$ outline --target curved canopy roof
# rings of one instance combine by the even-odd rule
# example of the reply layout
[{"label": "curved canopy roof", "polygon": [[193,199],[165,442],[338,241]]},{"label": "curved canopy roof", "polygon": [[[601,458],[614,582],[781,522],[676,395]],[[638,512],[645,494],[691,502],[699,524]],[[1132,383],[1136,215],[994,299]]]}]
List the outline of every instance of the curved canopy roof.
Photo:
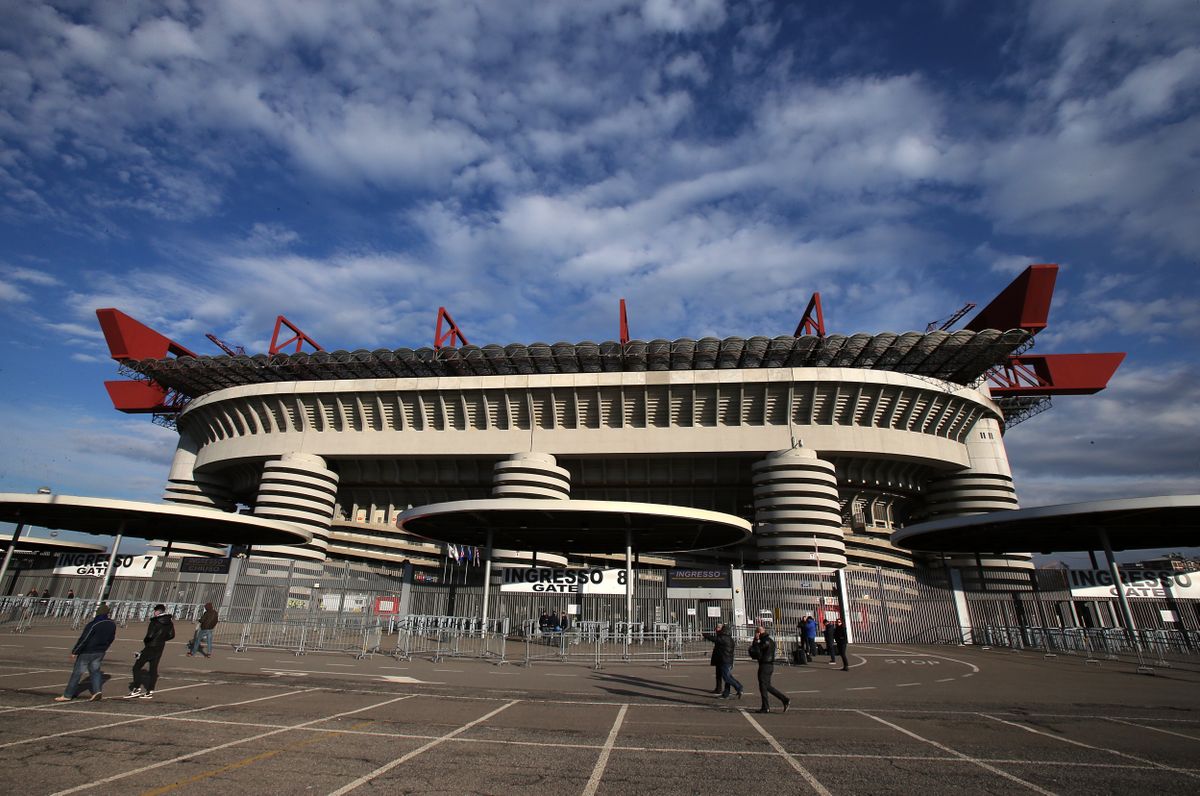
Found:
[{"label": "curved canopy roof", "polygon": [[[104,545],[94,544],[63,539],[29,536],[23,534],[18,540],[16,546],[16,552],[39,552],[46,553],[69,552],[95,553],[103,552],[107,549]],[[7,550],[11,543],[11,536],[6,534],[0,537],[0,551]]]},{"label": "curved canopy roof", "polygon": [[396,519],[399,529],[436,541],[483,547],[486,543],[489,529],[493,533],[493,547],[561,553],[613,553],[625,551],[627,531],[631,531],[633,549],[639,552],[683,552],[727,546],[741,542],[752,534],[749,521],[724,513],[671,505],[613,501],[494,498],[435,504],[408,509]]},{"label": "curved canopy roof", "polygon": [[937,520],[910,525],[893,533],[891,539],[894,545],[914,551],[1003,553],[1008,552],[1065,552],[1101,549],[1100,530],[1107,532],[1112,548],[1121,550],[1200,545],[1200,494],[1105,500],[1048,506]]},{"label": "curved canopy roof", "polygon": [[714,338],[617,342],[544,343],[474,346],[455,348],[387,349],[242,356],[183,356],[176,358],[124,360],[122,364],[189,398],[228,387],[289,381],[515,375],[788,367],[837,367],[882,370],[929,377],[958,384],[971,384],[1029,340],[1030,333],[1016,329],[921,333],[917,332],[793,337]]},{"label": "curved canopy roof", "polygon": [[17,522],[49,528],[107,535],[121,534],[140,538],[202,543],[257,545],[270,544],[302,544],[311,540],[311,532],[293,524],[246,515],[165,503],[155,503],[53,494],[0,493],[0,521]]}]

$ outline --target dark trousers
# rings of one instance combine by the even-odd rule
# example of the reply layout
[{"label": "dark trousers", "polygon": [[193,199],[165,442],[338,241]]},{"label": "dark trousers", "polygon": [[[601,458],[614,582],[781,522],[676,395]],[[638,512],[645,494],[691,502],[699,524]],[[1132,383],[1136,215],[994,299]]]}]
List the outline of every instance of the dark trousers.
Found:
[{"label": "dark trousers", "polygon": [[[132,669],[133,684],[135,688],[141,687],[148,691],[153,691],[158,678],[158,664],[164,650],[164,646],[145,646],[138,656]],[[146,673],[142,671],[143,667],[148,667]]]},{"label": "dark trousers", "polygon": [[[837,652],[841,659],[843,666],[843,670],[848,670],[847,644],[843,643],[839,643],[837,646]],[[832,655],[830,660],[833,660]]]},{"label": "dark trousers", "polygon": [[724,683],[722,676],[720,664],[714,664],[715,683],[713,691],[718,692],[722,690]]},{"label": "dark trousers", "polygon": [[782,703],[787,704],[790,700],[786,695],[773,687],[771,683],[774,669],[774,663],[762,664],[761,662],[758,667],[758,684],[761,697],[761,706],[764,710],[770,707],[768,695],[773,695]]},{"label": "dark trousers", "polygon": [[804,649],[810,662],[816,657],[817,653],[816,641],[815,637],[809,637],[805,636],[803,640],[804,642]]}]

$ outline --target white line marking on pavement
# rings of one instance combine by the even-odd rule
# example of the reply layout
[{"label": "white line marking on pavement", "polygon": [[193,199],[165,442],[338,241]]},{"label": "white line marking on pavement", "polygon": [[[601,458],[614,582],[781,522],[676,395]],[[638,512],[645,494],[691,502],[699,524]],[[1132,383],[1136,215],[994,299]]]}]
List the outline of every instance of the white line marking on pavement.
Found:
[{"label": "white line marking on pavement", "polygon": [[1158,762],[1105,747],[1096,746],[1037,729],[1017,722],[1002,719],[983,713],[979,713],[982,717],[1038,735],[1050,738],[1079,747],[1100,751],[1137,761],[1158,768],[1184,774],[1191,777],[1200,778],[1200,776],[1189,770],[1166,765]]},{"label": "white line marking on pavement", "polygon": [[1017,783],[1045,796],[1055,796],[1055,794],[1036,785],[970,756],[937,742],[919,735],[898,725],[864,711],[858,710],[860,714],[887,726],[907,736],[931,745],[960,759],[967,761],[1008,780]]},{"label": "white line marking on pavement", "polygon": [[348,664],[332,663],[333,662],[325,664],[329,666],[348,667],[354,667],[354,664]]},{"label": "white line marking on pavement", "polygon": [[378,668],[389,670],[407,670],[412,667],[380,667]]},{"label": "white line marking on pavement", "polygon": [[798,691],[790,691],[784,692],[790,694],[803,694],[820,693],[820,690],[800,690]]},{"label": "white line marking on pavement", "polygon": [[4,674],[0,674],[0,677],[11,677],[20,676],[38,673],[43,673],[52,671],[56,671],[53,669],[37,669],[33,670]]},{"label": "white line marking on pavement", "polygon": [[1200,736],[1189,735],[1153,726],[1115,718],[1105,717],[1107,721],[1123,724],[1143,729],[1146,729],[1174,736],[1192,740],[1200,740]]},{"label": "white line marking on pavement", "polygon": [[628,705],[622,705],[619,710],[617,716],[602,748],[599,756],[583,792],[582,796],[594,796],[598,788],[621,726],[627,712]]},{"label": "white line marking on pavement", "polygon": [[855,691],[860,690],[874,690],[877,688],[874,686],[865,686],[861,687],[849,687],[844,690],[851,690]]},{"label": "white line marking on pavement", "polygon": [[411,698],[410,694],[357,709],[312,720],[295,725],[273,730],[249,737],[209,747],[118,774],[54,793],[52,796],[62,796],[139,774],[168,765],[234,746],[297,729],[382,707],[395,702]]},{"label": "white line marking on pavement", "polygon": [[161,715],[141,716],[126,720],[103,725],[86,727],[0,744],[0,749],[59,737],[103,729],[162,718],[187,714],[224,707],[232,707],[306,692],[314,689],[305,689],[299,691],[295,691],[238,702],[221,704],[175,712]]},{"label": "white line marking on pavement", "polygon": [[805,780],[819,796],[831,796],[830,792],[792,755],[744,709],[740,712],[747,720],[768,742],[774,748],[778,754],[783,756],[788,762]]},{"label": "white line marking on pavement", "polygon": [[329,796],[341,796],[378,777],[418,755],[445,742],[500,713],[513,705],[517,704],[522,700],[512,700],[504,705],[466,724],[451,732],[439,737],[353,781],[339,789],[330,793]]},{"label": "white line marking on pavement", "polygon": [[919,686],[922,684],[919,682],[914,682],[910,683],[905,683],[897,684],[896,687],[906,687]]},{"label": "white line marking on pavement", "polygon": [[947,678],[942,678],[935,681],[937,682],[950,682],[957,678],[951,677]]}]

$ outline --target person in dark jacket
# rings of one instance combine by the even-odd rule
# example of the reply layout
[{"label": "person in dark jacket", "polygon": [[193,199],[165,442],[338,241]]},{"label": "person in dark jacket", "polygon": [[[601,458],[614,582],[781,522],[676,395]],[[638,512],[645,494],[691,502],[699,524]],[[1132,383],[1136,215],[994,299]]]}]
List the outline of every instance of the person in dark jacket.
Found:
[{"label": "person in dark jacket", "polygon": [[836,631],[836,626],[831,620],[825,620],[824,633],[825,644],[826,650],[830,657],[830,665],[836,664],[836,641],[835,637]]},{"label": "person in dark jacket", "polygon": [[190,650],[187,654],[190,658],[195,653],[202,653],[206,658],[211,657],[213,647],[213,631],[219,620],[218,613],[211,602],[207,602],[199,620],[198,627],[190,646]]},{"label": "person in dark jacket", "polygon": [[773,695],[782,702],[782,711],[786,712],[790,704],[790,699],[782,692],[774,688],[771,682],[774,669],[776,645],[768,630],[761,625],[756,628],[755,636],[750,649],[750,657],[758,661],[758,683],[761,696],[761,708],[756,712],[761,713],[770,713],[769,695]]},{"label": "person in dark jacket", "polygon": [[720,648],[716,643],[715,635],[721,631],[724,626],[723,623],[717,623],[712,633],[705,632],[701,634],[704,639],[714,643],[710,659],[710,664],[714,669],[715,681],[714,688],[710,693],[719,694],[722,692],[723,682],[720,665],[721,663]]},{"label": "person in dark jacket", "polygon": [[[167,614],[165,604],[156,604],[143,641],[144,647],[139,653],[132,669],[133,681],[133,688],[125,698],[152,698],[154,687],[158,678],[158,664],[167,642],[175,637],[175,633],[171,616]],[[144,674],[142,669],[147,666],[148,670]]]},{"label": "person in dark jacket", "polygon": [[732,672],[735,656],[735,643],[730,633],[727,625],[718,625],[712,634],[704,633],[704,638],[714,643],[714,655],[718,661],[718,671],[723,687],[720,698],[729,699],[731,688],[736,692],[736,696],[739,700],[743,694],[743,685],[733,677]]},{"label": "person in dark jacket", "polygon": [[72,649],[72,654],[75,658],[73,669],[63,695],[55,698],[54,702],[68,702],[75,698],[79,688],[80,681],[85,670],[90,674],[91,701],[98,701],[102,699],[103,675],[101,669],[102,660],[116,637],[116,624],[109,616],[109,606],[103,602],[97,608],[96,615],[84,628],[79,638]]},{"label": "person in dark jacket", "polygon": [[836,650],[842,661],[842,670],[847,672],[849,668],[848,663],[847,650],[848,640],[847,629],[842,618],[838,618],[834,631],[834,639],[836,646]]}]

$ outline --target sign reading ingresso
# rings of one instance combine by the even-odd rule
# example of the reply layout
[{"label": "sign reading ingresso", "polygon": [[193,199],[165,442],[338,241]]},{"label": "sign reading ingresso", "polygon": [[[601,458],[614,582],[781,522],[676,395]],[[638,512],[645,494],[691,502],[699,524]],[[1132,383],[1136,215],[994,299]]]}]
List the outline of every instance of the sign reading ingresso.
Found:
[{"label": "sign reading ingresso", "polygon": [[[1191,599],[1200,599],[1200,573],[1163,570],[1140,570],[1122,569],[1121,580],[1127,597],[1164,598],[1168,596]],[[1068,571],[1070,591],[1074,598],[1106,599],[1118,596],[1111,573],[1107,570],[1080,570],[1072,569]]]},{"label": "sign reading ingresso", "polygon": [[668,569],[667,574],[667,588],[730,588],[732,583],[729,570]]},{"label": "sign reading ingresso", "polygon": [[502,568],[501,572],[501,592],[530,592],[621,595],[626,592],[626,571],[621,569],[577,568]]},{"label": "sign reading ingresso", "polygon": [[[55,575],[103,577],[107,572],[109,555],[105,553],[62,553],[58,555],[56,565],[53,571]],[[148,578],[153,575],[157,560],[156,555],[117,555],[114,577],[127,577]]]},{"label": "sign reading ingresso", "polygon": [[227,558],[186,557],[180,560],[180,572],[195,574],[228,574],[230,570],[231,559]]}]

